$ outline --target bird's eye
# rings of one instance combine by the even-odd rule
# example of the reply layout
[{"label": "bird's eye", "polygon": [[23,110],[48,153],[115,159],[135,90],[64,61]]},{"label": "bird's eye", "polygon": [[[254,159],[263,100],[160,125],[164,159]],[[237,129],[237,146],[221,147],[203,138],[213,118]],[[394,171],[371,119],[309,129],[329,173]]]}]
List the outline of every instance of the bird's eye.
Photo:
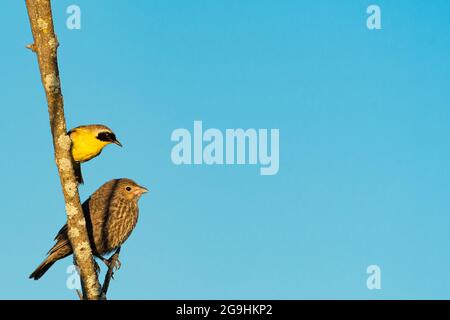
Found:
[{"label": "bird's eye", "polygon": [[97,139],[98,139],[102,141],[111,142],[116,140],[114,134],[109,132],[102,132],[97,135]]},{"label": "bird's eye", "polygon": [[127,191],[131,191],[131,187],[126,187],[126,189]]}]

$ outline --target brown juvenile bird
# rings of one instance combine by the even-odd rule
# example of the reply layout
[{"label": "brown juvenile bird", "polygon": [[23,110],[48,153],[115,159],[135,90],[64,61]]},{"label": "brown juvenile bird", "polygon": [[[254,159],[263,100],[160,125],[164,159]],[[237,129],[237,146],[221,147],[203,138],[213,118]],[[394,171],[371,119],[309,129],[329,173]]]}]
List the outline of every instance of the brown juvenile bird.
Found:
[{"label": "brown juvenile bird", "polygon": [[[138,218],[138,201],[143,193],[149,192],[146,188],[139,185],[130,179],[123,178],[121,179],[114,179],[104,184],[85,201],[82,206],[86,221],[86,225],[93,253],[97,257],[107,264],[109,261],[102,256],[115,250],[119,250],[121,245],[125,242],[136,225]],[[47,257],[29,277],[37,280],[57,261],[70,255],[73,253],[67,234],[67,225],[64,225],[55,238],[57,242],[48,253]]]},{"label": "brown juvenile bird", "polygon": [[82,184],[83,180],[81,172],[81,163],[86,162],[99,155],[105,146],[113,143],[121,147],[123,146],[117,139],[115,134],[111,129],[104,125],[96,124],[84,125],[71,129],[68,133],[72,141],[72,154],[74,161],[74,170],[78,183]]}]

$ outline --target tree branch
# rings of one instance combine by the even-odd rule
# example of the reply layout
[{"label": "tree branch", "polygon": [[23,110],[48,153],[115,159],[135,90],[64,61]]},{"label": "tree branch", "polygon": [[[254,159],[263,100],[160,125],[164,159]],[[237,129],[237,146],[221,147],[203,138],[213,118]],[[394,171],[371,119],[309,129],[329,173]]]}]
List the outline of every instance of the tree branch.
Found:
[{"label": "tree branch", "polygon": [[34,43],[26,46],[37,54],[42,83],[45,90],[47,101],[56,162],[66,205],[68,236],[73,250],[76,263],[80,271],[84,299],[99,299],[100,287],[96,272],[85,221],[79,197],[78,188],[73,168],[71,150],[71,141],[67,133],[57,59],[57,52],[58,42],[54,30],[50,0],[26,0],[26,5],[28,12]]},{"label": "tree branch", "polygon": [[108,260],[109,260],[108,272],[107,270],[103,284],[101,295],[101,299],[106,300],[106,296],[109,286],[111,278],[113,278],[114,273],[114,269],[116,266],[119,258],[120,250],[120,246]]}]

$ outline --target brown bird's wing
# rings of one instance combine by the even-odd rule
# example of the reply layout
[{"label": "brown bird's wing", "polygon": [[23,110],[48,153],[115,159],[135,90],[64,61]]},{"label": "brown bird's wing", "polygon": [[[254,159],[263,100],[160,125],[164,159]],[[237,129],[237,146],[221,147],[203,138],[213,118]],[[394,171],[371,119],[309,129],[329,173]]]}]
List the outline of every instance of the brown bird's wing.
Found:
[{"label": "brown bird's wing", "polygon": [[[103,185],[86,200],[82,205],[83,212],[86,220],[86,226],[92,249],[96,253],[102,254],[106,251],[107,231],[108,221],[110,214],[110,207],[114,202],[114,194],[116,190],[118,180],[112,180]],[[68,230],[66,223],[59,231],[55,238],[57,242],[49,252],[51,254],[63,247],[70,244],[67,234]]]},{"label": "brown bird's wing", "polygon": [[100,187],[85,203],[86,207],[83,207],[85,214],[87,226],[91,225],[91,241],[95,244],[94,248],[100,256],[108,252],[109,247],[107,243],[107,232],[108,220],[110,217],[110,207],[113,202],[118,180],[111,180]]},{"label": "brown bird's wing", "polygon": [[66,223],[60,230],[56,236],[54,240],[57,241],[55,245],[51,248],[47,254],[50,255],[59,250],[60,248],[65,246],[68,245],[70,246],[70,243],[68,239],[67,232],[68,228]]},{"label": "brown bird's wing", "polygon": [[[54,253],[58,253],[57,256],[59,256],[62,254],[58,254],[64,252],[64,257],[66,256],[65,254],[69,252],[72,253],[72,250],[71,245],[67,237],[66,239],[62,239],[58,240],[56,244],[51,248],[47,254],[50,255],[50,256],[56,254]],[[71,248],[70,249],[70,250],[67,249]]]},{"label": "brown bird's wing", "polygon": [[[30,278],[37,280],[43,276],[47,271],[55,262],[72,254],[73,252],[72,248],[67,235],[68,228],[66,223],[58,232],[55,238],[56,242],[54,246],[49,250],[48,255],[44,261],[36,268],[30,276]],[[86,217],[86,213],[89,213],[88,207],[90,198],[83,203],[83,211]],[[92,227],[89,228],[88,222],[90,219],[86,218],[87,224],[88,233],[89,233],[89,229],[92,230]],[[90,235],[91,237],[92,231]]]},{"label": "brown bird's wing", "polygon": [[56,236],[54,240],[56,240],[56,241],[61,239],[62,238],[67,238],[67,232],[68,228],[66,223],[59,231]]},{"label": "brown bird's wing", "polygon": [[[82,204],[83,213],[86,221],[86,226],[92,250],[96,253],[101,252],[103,247],[101,239],[102,239],[104,220],[107,214],[108,201],[106,201],[109,188],[105,189],[99,189],[89,198]],[[48,253],[50,255],[67,246],[70,246],[70,242],[67,235],[68,229],[67,223],[58,232],[55,238],[56,244],[52,247]]]}]

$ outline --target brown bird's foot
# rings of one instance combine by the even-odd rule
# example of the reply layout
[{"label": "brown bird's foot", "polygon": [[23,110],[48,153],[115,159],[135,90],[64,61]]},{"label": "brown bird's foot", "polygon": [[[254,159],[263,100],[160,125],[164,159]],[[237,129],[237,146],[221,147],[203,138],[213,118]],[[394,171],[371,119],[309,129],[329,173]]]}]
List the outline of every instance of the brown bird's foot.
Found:
[{"label": "brown bird's foot", "polygon": [[121,264],[120,260],[113,255],[113,256],[106,260],[108,262],[104,262],[107,264],[108,268],[113,268],[115,272],[116,271],[117,271],[121,268]]},{"label": "brown bird's foot", "polygon": [[121,268],[121,263],[116,254],[115,254],[108,259],[107,259],[103,257],[99,257],[108,268],[113,268],[115,272]]},{"label": "brown bird's foot", "polygon": [[103,262],[107,265],[109,271],[110,269],[111,271],[111,279],[114,279],[114,276],[115,272],[119,270],[121,266],[121,262],[118,260],[118,256],[119,255],[115,254],[108,259],[102,258]]}]

